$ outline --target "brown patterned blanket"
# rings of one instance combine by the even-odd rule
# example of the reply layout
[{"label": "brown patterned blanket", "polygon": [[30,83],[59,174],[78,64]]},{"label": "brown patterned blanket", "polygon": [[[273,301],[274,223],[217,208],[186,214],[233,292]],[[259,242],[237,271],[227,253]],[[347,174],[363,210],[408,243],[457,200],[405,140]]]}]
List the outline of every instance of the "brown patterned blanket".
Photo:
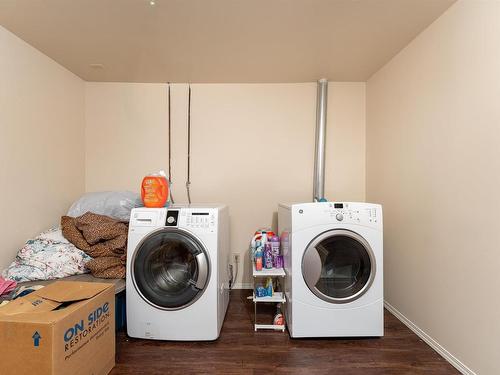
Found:
[{"label": "brown patterned blanket", "polygon": [[78,248],[82,250],[94,259],[88,261],[85,265],[91,272],[93,276],[103,278],[125,278],[126,252],[128,229],[128,224],[107,216],[87,212],[81,216],[75,218],[67,216],[61,217],[61,226],[64,237]]}]

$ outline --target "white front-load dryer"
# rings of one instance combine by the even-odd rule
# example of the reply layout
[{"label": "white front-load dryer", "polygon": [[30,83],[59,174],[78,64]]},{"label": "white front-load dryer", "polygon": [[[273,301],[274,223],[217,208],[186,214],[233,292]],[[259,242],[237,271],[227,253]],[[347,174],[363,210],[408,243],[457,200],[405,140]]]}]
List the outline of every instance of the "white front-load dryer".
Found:
[{"label": "white front-load dryer", "polygon": [[383,306],[383,240],[382,207],[376,204],[343,202],[319,202],[287,205],[283,204],[279,205],[278,214],[278,222],[287,277],[285,291],[287,299],[286,308],[286,320],[291,337],[336,337],[383,336],[384,331]]},{"label": "white front-load dryer", "polygon": [[137,208],[132,210],[130,220],[127,255],[126,298],[127,324],[127,332],[130,337],[164,340],[216,340],[220,333],[229,301],[229,231],[228,210],[226,206],[218,205],[176,205],[168,208]]}]

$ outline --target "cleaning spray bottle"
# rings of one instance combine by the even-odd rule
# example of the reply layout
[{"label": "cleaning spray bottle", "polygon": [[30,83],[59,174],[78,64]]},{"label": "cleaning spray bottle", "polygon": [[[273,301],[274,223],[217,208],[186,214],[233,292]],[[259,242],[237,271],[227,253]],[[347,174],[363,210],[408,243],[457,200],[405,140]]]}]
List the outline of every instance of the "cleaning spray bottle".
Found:
[{"label": "cleaning spray bottle", "polygon": [[283,325],[285,324],[284,317],[281,310],[281,303],[277,304],[277,309],[276,314],[273,320],[273,324],[276,325]]},{"label": "cleaning spray bottle", "polygon": [[263,255],[262,246],[260,245],[260,241],[258,241],[259,245],[256,250],[255,253],[255,267],[257,271],[262,271],[263,265]]}]

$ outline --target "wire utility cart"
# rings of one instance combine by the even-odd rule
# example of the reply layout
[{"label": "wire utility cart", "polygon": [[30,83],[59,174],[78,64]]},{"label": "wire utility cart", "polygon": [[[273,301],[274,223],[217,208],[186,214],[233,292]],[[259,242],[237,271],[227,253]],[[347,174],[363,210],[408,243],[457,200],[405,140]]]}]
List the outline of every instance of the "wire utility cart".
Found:
[{"label": "wire utility cart", "polygon": [[[282,307],[286,302],[286,298],[284,292],[284,285],[286,274],[285,270],[281,268],[262,269],[261,271],[257,271],[255,267],[255,263],[253,263],[253,291],[254,313],[254,330],[265,329],[280,331],[284,332],[285,328],[285,324],[281,325],[271,324],[257,324],[257,305],[260,303],[281,303]],[[267,296],[265,297],[258,297],[255,295],[256,281],[260,278],[267,278],[269,277],[281,279],[280,280],[281,291],[274,292],[272,297]]]}]

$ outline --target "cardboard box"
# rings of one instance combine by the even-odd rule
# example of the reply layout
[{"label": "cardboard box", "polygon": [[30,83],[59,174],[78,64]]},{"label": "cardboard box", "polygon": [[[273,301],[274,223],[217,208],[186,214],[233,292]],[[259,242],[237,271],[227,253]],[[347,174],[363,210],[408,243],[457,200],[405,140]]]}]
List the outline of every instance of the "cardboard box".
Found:
[{"label": "cardboard box", "polygon": [[90,374],[95,375],[108,374],[115,364],[115,303],[114,285],[103,283],[57,281],[24,297],[19,298],[0,308],[0,374],[65,375],[72,374],[85,375]]}]

